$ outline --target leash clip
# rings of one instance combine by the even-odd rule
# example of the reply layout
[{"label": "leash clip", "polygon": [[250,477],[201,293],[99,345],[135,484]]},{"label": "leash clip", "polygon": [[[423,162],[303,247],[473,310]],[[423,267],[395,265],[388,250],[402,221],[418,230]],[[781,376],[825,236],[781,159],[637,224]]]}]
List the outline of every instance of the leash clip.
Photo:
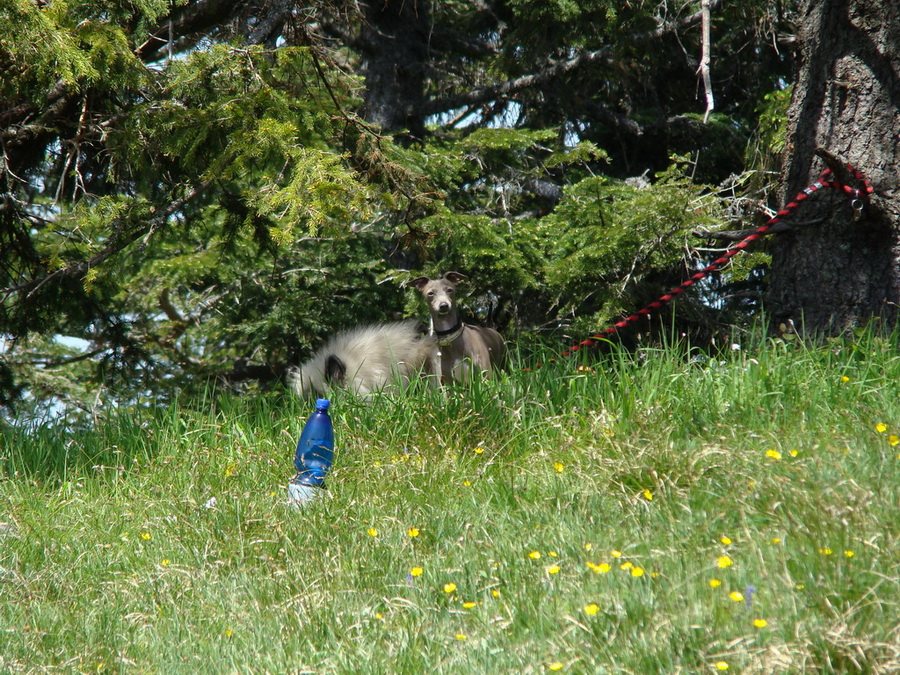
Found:
[{"label": "leash clip", "polygon": [[863,218],[864,204],[862,200],[858,198],[854,198],[851,202],[851,207],[853,210],[853,220],[856,222],[860,221]]}]

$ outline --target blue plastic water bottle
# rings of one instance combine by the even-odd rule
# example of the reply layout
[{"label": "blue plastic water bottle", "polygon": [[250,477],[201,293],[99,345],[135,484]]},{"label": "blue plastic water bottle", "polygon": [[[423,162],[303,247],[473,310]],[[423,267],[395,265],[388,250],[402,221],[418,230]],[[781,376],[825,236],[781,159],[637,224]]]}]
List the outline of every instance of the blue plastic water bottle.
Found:
[{"label": "blue plastic water bottle", "polygon": [[328,412],[330,403],[328,399],[316,399],[316,410],[307,421],[300,436],[295,455],[294,464],[299,474],[290,482],[309,487],[323,487],[324,480],[333,462],[334,440],[332,422]]}]

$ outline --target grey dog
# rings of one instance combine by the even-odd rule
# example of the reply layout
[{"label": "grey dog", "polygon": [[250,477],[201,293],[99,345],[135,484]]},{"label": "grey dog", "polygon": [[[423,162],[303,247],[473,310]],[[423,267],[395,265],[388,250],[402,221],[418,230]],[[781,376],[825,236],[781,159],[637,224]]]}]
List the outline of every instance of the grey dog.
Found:
[{"label": "grey dog", "polygon": [[462,322],[456,303],[456,285],[467,278],[460,273],[451,271],[436,280],[421,276],[411,282],[420,292],[427,303],[431,318],[431,334],[437,345],[432,351],[429,372],[438,375],[442,383],[467,381],[473,372],[490,373],[504,361],[506,349],[504,341],[498,332],[490,328],[475,326]]}]

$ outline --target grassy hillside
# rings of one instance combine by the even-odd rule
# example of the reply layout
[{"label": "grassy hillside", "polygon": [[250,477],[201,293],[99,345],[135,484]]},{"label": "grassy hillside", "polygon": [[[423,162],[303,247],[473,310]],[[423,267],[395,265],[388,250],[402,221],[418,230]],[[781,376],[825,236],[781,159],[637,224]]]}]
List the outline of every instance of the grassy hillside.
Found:
[{"label": "grassy hillside", "polygon": [[364,402],[339,394],[331,400],[338,448],[328,496],[299,511],[284,504],[294,446],[311,405],[288,396],[196,402],[151,414],[123,410],[86,433],[50,428],[3,432],[0,450],[0,672],[267,672],[452,673],[895,672],[900,666],[900,354],[889,341],[865,337],[815,348],[772,340],[710,359],[675,349],[605,357],[578,370],[572,361],[527,372],[519,361],[502,380],[440,393],[421,391]]}]

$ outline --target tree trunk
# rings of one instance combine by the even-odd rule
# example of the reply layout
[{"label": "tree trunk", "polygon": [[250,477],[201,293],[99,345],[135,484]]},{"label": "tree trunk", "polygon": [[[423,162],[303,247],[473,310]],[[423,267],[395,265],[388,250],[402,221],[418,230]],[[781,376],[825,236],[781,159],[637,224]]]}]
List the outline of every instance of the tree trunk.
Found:
[{"label": "tree trunk", "polygon": [[807,335],[836,335],[877,316],[888,326],[895,326],[900,315],[900,194],[897,189],[900,160],[900,2],[874,3],[867,0],[806,0],[802,12],[800,67],[789,112],[788,140],[784,168],[784,201],[815,180],[825,166],[814,155],[817,146],[835,154],[861,171],[871,182],[877,194],[858,220],[854,220],[850,196],[836,190],[819,191],[796,210],[798,220],[822,219],[821,225],[776,236],[772,244],[772,262],[765,307],[776,326],[790,322]]},{"label": "tree trunk", "polygon": [[378,124],[387,134],[407,130],[412,138],[421,139],[424,135],[424,119],[422,113],[424,96],[425,64],[428,53],[428,40],[430,32],[430,13],[428,0],[372,0],[366,4],[362,32],[358,43],[364,58],[363,69],[365,75],[364,114],[367,121]]}]

